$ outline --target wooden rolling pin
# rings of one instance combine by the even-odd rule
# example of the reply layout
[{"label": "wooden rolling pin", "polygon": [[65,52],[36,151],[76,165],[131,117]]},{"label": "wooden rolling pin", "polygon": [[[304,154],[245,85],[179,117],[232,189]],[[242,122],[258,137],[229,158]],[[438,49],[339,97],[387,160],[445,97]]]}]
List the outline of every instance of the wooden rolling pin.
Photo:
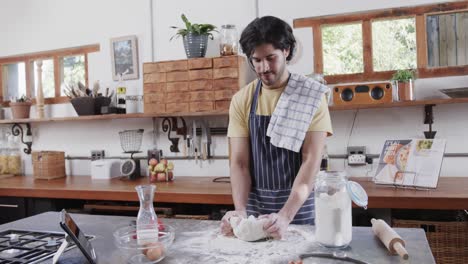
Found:
[{"label": "wooden rolling pin", "polygon": [[405,248],[405,243],[399,235],[384,221],[380,219],[376,219],[372,218],[371,221],[372,225],[372,229],[374,233],[383,243],[392,254],[397,254],[401,256],[406,261],[409,257],[408,253]]}]

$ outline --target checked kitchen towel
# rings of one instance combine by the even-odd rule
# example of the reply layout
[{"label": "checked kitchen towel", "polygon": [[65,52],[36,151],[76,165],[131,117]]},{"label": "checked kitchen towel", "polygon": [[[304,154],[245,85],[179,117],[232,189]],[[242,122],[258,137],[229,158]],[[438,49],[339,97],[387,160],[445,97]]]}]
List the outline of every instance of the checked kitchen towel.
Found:
[{"label": "checked kitchen towel", "polygon": [[271,117],[266,136],[270,136],[270,141],[274,146],[287,149],[295,152],[299,152],[301,148],[307,131],[318,108],[319,108],[323,94],[329,91],[328,87],[308,77],[301,75],[292,73],[289,79],[286,87],[279,99],[276,107]]}]

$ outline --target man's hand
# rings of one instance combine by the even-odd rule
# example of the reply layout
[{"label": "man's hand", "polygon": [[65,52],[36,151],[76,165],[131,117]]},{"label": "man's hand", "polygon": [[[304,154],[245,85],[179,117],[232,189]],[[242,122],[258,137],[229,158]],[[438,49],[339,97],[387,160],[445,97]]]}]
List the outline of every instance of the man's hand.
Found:
[{"label": "man's hand", "polygon": [[221,220],[221,226],[220,224],[222,234],[228,236],[232,236],[233,234],[233,230],[230,223],[230,219],[231,217],[235,217],[246,218],[247,216],[246,211],[228,211],[223,217]]},{"label": "man's hand", "polygon": [[266,215],[262,215],[258,218],[263,219],[267,219],[267,220],[264,225],[264,229],[269,235],[275,239],[279,239],[283,238],[287,230],[287,228],[290,222],[289,218],[284,215],[280,213],[273,213],[271,214]]}]

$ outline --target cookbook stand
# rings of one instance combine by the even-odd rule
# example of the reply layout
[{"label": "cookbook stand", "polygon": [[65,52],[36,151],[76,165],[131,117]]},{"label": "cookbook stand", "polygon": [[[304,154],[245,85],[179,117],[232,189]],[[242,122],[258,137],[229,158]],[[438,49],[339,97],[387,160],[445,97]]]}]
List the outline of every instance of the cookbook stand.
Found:
[{"label": "cookbook stand", "polygon": [[[376,184],[394,187],[395,188],[409,189],[422,190],[429,190],[436,189],[436,187],[432,188],[428,187],[415,186],[417,178],[417,173],[413,171],[402,171],[398,170],[393,178],[393,183],[385,182],[380,181],[376,179],[376,175],[375,174],[372,181]],[[403,184],[404,182],[408,182],[409,180],[410,184]],[[404,180],[410,177],[412,178],[406,181]],[[402,175],[398,177],[397,176],[398,174]]]}]

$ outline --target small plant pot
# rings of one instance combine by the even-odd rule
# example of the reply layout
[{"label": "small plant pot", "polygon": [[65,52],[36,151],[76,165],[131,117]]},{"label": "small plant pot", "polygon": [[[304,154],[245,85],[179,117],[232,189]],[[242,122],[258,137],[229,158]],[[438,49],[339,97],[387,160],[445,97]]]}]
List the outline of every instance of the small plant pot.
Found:
[{"label": "small plant pot", "polygon": [[409,80],[408,82],[397,82],[397,86],[398,96],[399,101],[411,101],[415,100],[414,91],[414,84],[413,80]]},{"label": "small plant pot", "polygon": [[76,112],[79,116],[92,115],[96,114],[95,113],[95,102],[94,98],[90,97],[80,97],[76,98],[72,98],[70,101],[74,108]]},{"label": "small plant pot", "polygon": [[13,120],[14,119],[25,119],[30,117],[30,114],[31,102],[10,102],[10,106],[12,113]]},{"label": "small plant pot", "polygon": [[206,53],[208,40],[208,35],[198,35],[189,33],[183,37],[183,41],[185,50],[187,57],[188,58],[197,58],[204,57]]},{"label": "small plant pot", "polygon": [[102,114],[101,107],[105,107],[110,105],[111,101],[112,100],[108,97],[100,96],[94,98],[94,113],[98,115]]}]

